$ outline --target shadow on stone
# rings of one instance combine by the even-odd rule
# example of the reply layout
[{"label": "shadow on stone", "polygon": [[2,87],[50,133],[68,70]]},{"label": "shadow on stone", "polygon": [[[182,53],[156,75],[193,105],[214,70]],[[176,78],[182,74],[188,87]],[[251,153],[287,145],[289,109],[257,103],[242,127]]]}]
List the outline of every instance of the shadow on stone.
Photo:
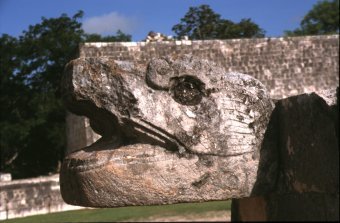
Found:
[{"label": "shadow on stone", "polygon": [[284,99],[277,102],[267,129],[260,153],[261,157],[258,172],[258,177],[253,190],[252,197],[240,199],[234,199],[232,205],[232,221],[263,220],[310,220],[327,221],[339,220],[339,126],[338,122],[339,112],[339,91],[337,87],[336,95],[332,95],[335,103],[327,103],[323,98],[316,94],[304,94]]}]

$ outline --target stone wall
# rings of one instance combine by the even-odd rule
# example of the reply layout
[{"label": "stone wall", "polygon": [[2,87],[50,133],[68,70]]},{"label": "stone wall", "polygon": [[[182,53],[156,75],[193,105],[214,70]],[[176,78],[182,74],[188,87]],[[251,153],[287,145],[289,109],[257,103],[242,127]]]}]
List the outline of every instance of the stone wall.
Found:
[{"label": "stone wall", "polygon": [[66,126],[67,148],[67,153],[83,148],[91,144],[100,138],[100,135],[99,135],[94,132],[90,126],[89,119],[86,118],[82,116],[78,116],[72,113],[68,112],[66,116]]},{"label": "stone wall", "polygon": [[80,47],[80,57],[88,57],[109,56],[119,60],[138,60],[146,62],[151,58],[171,55],[176,56],[187,54],[192,54],[199,58],[210,60],[222,66],[228,71],[235,71],[251,75],[260,80],[268,89],[272,98],[279,99],[294,95],[313,92],[327,89],[330,87],[336,87],[339,80],[339,35],[327,35],[325,36],[316,36],[273,38],[245,39],[219,40],[190,41],[186,40],[180,41],[151,42],[105,43],[86,43]]},{"label": "stone wall", "polygon": [[26,179],[0,182],[0,220],[21,217],[32,215],[62,211],[79,209],[84,207],[80,207],[66,204],[63,200],[60,193],[59,179],[59,175],[58,174],[47,177],[42,177]]},{"label": "stone wall", "polygon": [[[191,41],[186,40],[178,41],[150,42],[102,43],[86,43],[80,46],[80,57],[88,57],[107,56],[112,57],[118,60],[138,60],[142,62],[146,62],[151,58],[171,55],[172,56],[179,56],[185,54],[192,54],[199,58],[210,60],[222,66],[228,71],[236,71],[248,74],[253,76],[260,80],[267,88],[270,94],[273,99],[280,99],[304,93],[318,92],[338,86],[339,78],[339,35],[325,35],[321,36],[289,37],[277,38],[242,39]],[[70,152],[81,148],[85,145],[91,144],[98,139],[99,135],[93,134],[86,118],[73,115],[69,115],[67,122],[70,129],[75,129],[71,126],[85,126],[84,130],[68,131],[68,144],[67,151]]]}]

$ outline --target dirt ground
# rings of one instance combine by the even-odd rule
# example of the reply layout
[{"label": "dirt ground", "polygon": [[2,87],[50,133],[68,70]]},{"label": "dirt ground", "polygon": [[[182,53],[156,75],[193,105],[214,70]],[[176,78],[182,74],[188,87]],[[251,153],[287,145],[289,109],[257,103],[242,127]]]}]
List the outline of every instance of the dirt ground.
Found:
[{"label": "dirt ground", "polygon": [[196,222],[230,222],[230,219],[231,215],[230,211],[210,211],[212,212],[207,212],[199,214],[182,215],[172,216],[167,216],[161,217],[163,216],[154,216],[150,218],[140,219],[133,220],[133,221],[140,222]]}]

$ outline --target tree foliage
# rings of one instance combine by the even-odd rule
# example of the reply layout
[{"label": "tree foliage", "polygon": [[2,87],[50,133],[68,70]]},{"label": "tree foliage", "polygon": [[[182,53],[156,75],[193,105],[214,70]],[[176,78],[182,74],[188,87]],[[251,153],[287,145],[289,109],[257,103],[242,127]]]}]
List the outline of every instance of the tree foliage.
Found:
[{"label": "tree foliage", "polygon": [[190,7],[189,10],[181,20],[179,24],[174,25],[172,29],[176,34],[178,39],[183,36],[187,36],[193,40],[216,39],[244,38],[260,37],[264,37],[264,30],[262,29],[256,24],[251,21],[251,19],[242,19],[239,23],[235,23],[231,21],[226,19],[222,19],[220,15],[216,13],[211,9],[209,5],[201,5],[197,7]]},{"label": "tree foliage", "polygon": [[339,0],[335,0],[329,1],[320,1],[314,5],[312,9],[305,15],[300,24],[300,28],[298,28],[292,31],[285,31],[285,35],[290,36],[312,35],[333,34],[339,33]]},{"label": "tree foliage", "polygon": [[102,36],[98,34],[85,34],[86,43],[87,42],[127,42],[131,41],[131,35],[123,33],[121,30],[118,30],[115,36]]},{"label": "tree foliage", "polygon": [[131,36],[118,31],[116,36],[103,37],[99,35],[91,35],[85,34],[81,27],[79,20],[83,16],[83,12],[79,11],[72,18],[63,13],[60,17],[47,19],[43,17],[40,23],[29,27],[21,36],[15,38],[5,34],[0,37],[0,49],[1,53],[0,62],[0,73],[1,87],[0,102],[2,106],[0,116],[0,138],[1,172],[9,172],[16,178],[31,177],[57,171],[59,163],[63,158],[66,145],[65,138],[65,110],[61,102],[60,81],[66,63],[78,56],[78,49],[79,43],[86,41],[131,41]]}]

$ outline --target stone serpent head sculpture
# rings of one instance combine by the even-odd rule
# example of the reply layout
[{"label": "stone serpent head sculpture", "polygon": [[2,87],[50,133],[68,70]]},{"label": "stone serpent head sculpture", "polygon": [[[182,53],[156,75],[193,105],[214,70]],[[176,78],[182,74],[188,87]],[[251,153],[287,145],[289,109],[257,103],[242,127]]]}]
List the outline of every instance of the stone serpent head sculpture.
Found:
[{"label": "stone serpent head sculpture", "polygon": [[62,196],[68,204],[97,207],[109,207],[133,205],[167,204],[171,203],[229,199],[249,196],[256,180],[259,160],[259,150],[273,106],[264,86],[257,80],[250,76],[238,73],[227,73],[220,67],[205,60],[199,60],[189,55],[177,58],[171,57],[153,59],[146,65],[137,61],[117,61],[108,57],[86,58],[79,58],[70,62],[67,66],[63,81],[65,103],[69,110],[77,114],[89,117],[92,128],[103,137],[90,146],[69,154],[64,160],[60,175]]}]

